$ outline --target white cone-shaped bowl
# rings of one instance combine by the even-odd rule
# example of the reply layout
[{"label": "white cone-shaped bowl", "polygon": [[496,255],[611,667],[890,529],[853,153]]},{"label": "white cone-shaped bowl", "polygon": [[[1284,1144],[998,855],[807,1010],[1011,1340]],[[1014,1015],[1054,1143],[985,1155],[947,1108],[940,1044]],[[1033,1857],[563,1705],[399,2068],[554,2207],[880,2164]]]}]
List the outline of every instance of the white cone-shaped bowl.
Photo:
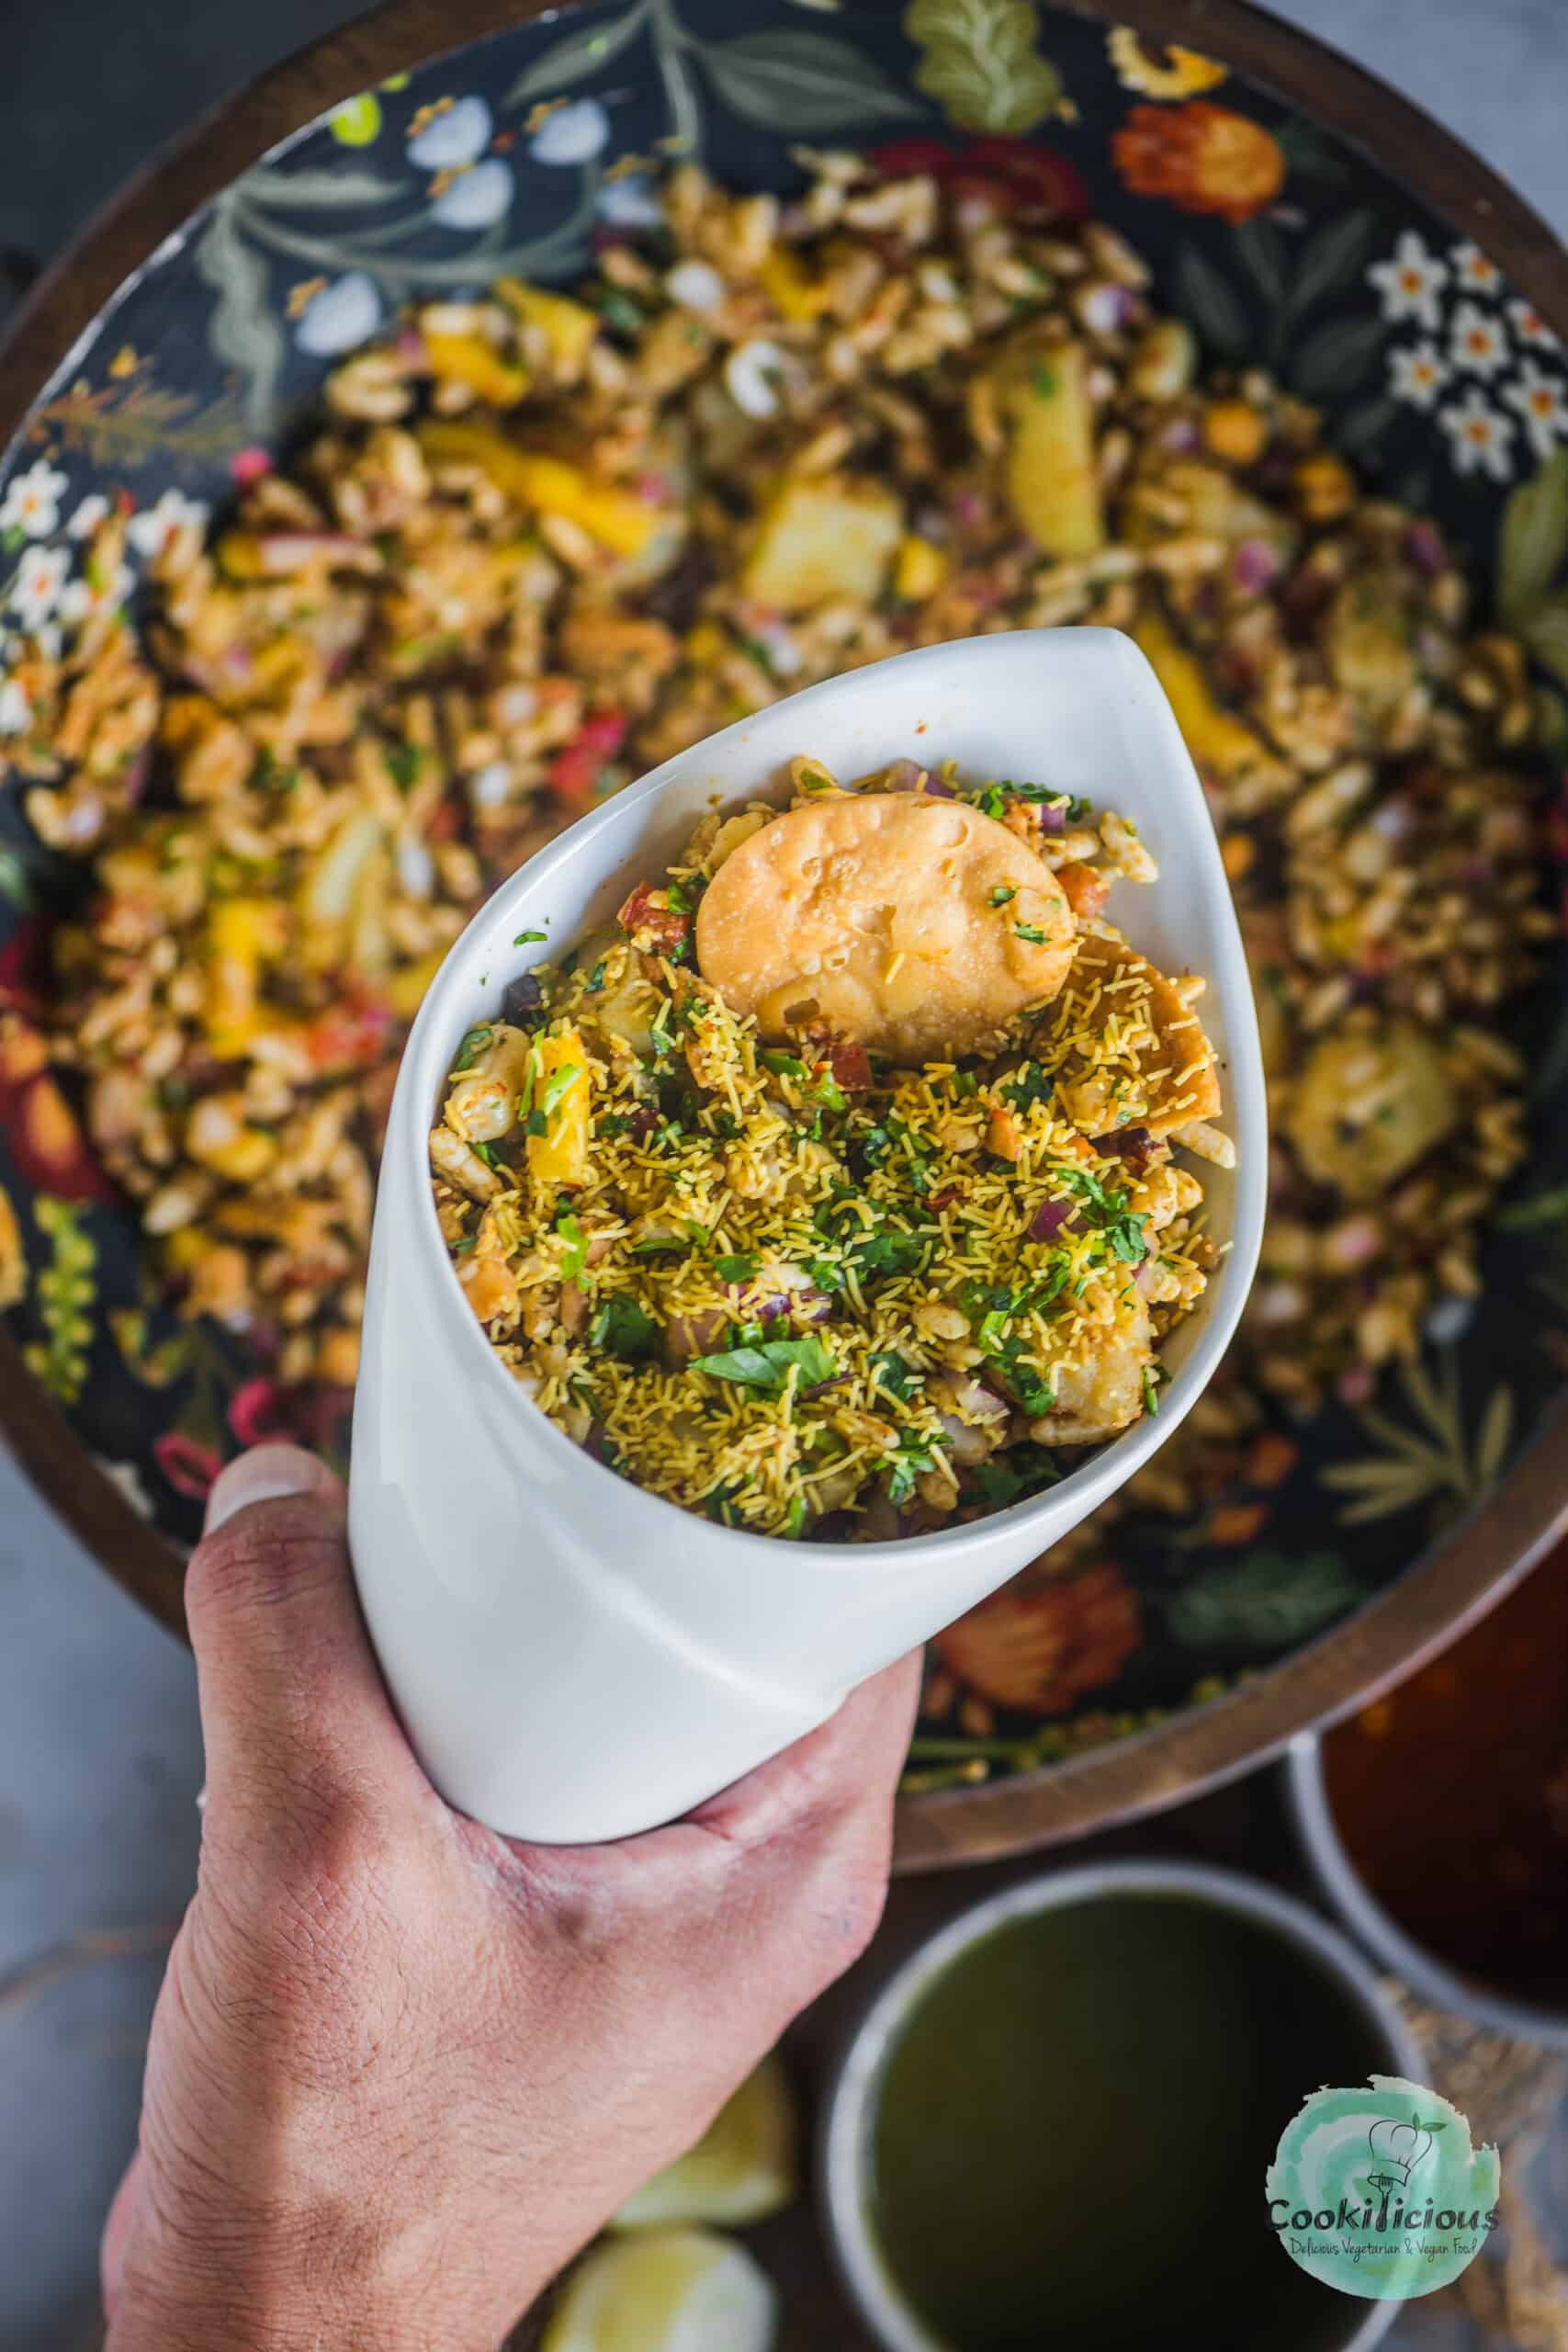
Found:
[{"label": "white cone-shaped bowl", "polygon": [[[673,1819],[828,1717],[853,1685],[949,1623],[1056,1541],[1146,1462],[1197,1399],[1231,1338],[1257,1262],[1266,1183],[1265,1102],[1255,1016],[1241,943],[1204,797],[1164,695],[1142,654],[1117,632],[1080,628],[1011,633],[914,651],[804,691],[671,761],[533,859],[477,915],[438,973],[412,1033],[392,1105],[377,1205],[354,1432],[349,1531],[360,1596],[385,1676],[427,1771],[451,1803],[508,1835],[549,1842],[604,1841]],[[862,1545],[798,1544],[722,1529],[636,1488],[573,1446],[522,1394],[466,1305],[437,1229],[427,1163],[427,1136],[461,1036],[497,1011],[506,981],[610,917],[636,880],[656,877],[711,806],[764,796],[800,752],[851,777],[906,754],[931,765],[953,756],[971,775],[1040,779],[1132,817],[1161,864],[1157,886],[1120,885],[1111,910],[1158,967],[1208,975],[1203,1020],[1222,1058],[1226,1126],[1239,1147],[1236,1172],[1203,1171],[1213,1229],[1230,1253],[1169,1348],[1161,1407],[1044,1494],[953,1532]],[[548,929],[547,945],[514,946],[519,932]]]}]

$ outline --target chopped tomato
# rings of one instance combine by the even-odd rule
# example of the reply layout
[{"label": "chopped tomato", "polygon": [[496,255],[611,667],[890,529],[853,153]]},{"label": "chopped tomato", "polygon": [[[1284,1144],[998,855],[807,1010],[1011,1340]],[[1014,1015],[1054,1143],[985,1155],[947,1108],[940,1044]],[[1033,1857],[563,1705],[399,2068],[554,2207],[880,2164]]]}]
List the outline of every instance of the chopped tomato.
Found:
[{"label": "chopped tomato", "polygon": [[549,773],[549,786],[559,799],[581,808],[590,804],[603,766],[620,750],[629,725],[626,714],[610,711],[598,713],[585,720],[581,728],[556,757]]}]

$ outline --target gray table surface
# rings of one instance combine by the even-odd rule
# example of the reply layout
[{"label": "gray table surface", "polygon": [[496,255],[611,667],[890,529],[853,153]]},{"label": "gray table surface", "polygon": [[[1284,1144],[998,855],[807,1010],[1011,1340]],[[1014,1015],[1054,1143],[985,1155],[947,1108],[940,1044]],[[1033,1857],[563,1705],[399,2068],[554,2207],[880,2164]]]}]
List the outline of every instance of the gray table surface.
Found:
[{"label": "gray table surface", "polygon": [[[106,1580],[8,1464],[0,1461],[0,2352],[65,2352],[84,2338],[96,2307],[96,2245],[101,2216],[133,2140],[146,2028],[160,1973],[163,1938],[186,1902],[194,1873],[201,1746],[189,1660]],[[360,11],[340,0],[271,0],[256,9],[220,0],[0,0],[6,69],[0,104],[0,245],[47,256],[72,234],[145,153],[270,61]],[[1333,41],[1406,91],[1475,147],[1568,233],[1568,147],[1562,123],[1568,73],[1568,8],[1548,0],[1281,0],[1277,12]]]}]

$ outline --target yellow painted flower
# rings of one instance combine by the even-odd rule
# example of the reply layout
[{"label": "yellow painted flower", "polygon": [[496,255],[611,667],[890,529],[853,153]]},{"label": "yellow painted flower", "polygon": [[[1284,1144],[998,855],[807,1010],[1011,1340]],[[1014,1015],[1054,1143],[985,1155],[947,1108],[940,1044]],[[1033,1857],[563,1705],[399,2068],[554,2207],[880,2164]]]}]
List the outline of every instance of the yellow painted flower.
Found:
[{"label": "yellow painted flower", "polygon": [[107,372],[112,378],[122,379],[134,373],[141,363],[139,356],[132,345],[126,344],[120,347],[109,363]]},{"label": "yellow painted flower", "polygon": [[310,279],[299,282],[290,288],[287,298],[286,313],[290,322],[298,321],[316,295],[325,288],[327,281],[324,277],[318,276]]},{"label": "yellow painted flower", "polygon": [[1122,85],[1155,100],[1172,100],[1194,96],[1223,84],[1229,71],[1224,64],[1200,52],[1177,44],[1148,44],[1134,28],[1117,25],[1106,35],[1109,55]]},{"label": "yellow painted flower", "polygon": [[1144,104],[1133,107],[1111,142],[1116,166],[1125,186],[1135,194],[1164,198],[1188,212],[1219,215],[1237,226],[1272,204],[1283,187],[1286,168],[1284,153],[1272,134],[1245,115],[1199,99],[1173,108]]},{"label": "yellow painted flower", "polygon": [[0,1187],[0,1307],[14,1306],[24,1296],[27,1280],[27,1267],[18,1222],[13,1204],[4,1189]]}]

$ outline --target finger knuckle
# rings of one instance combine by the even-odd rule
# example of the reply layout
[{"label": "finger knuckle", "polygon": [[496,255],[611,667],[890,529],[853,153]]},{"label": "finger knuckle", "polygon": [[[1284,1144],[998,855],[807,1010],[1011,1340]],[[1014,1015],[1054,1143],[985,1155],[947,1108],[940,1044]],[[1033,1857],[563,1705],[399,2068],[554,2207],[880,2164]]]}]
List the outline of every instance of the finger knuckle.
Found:
[{"label": "finger knuckle", "polygon": [[193,1626],[241,1608],[266,1609],[299,1596],[304,1588],[335,1579],[342,1574],[343,1541],[341,1530],[318,1507],[302,1500],[281,1499],[247,1508],[197,1544],[188,1563],[185,1588],[186,1611]]}]

